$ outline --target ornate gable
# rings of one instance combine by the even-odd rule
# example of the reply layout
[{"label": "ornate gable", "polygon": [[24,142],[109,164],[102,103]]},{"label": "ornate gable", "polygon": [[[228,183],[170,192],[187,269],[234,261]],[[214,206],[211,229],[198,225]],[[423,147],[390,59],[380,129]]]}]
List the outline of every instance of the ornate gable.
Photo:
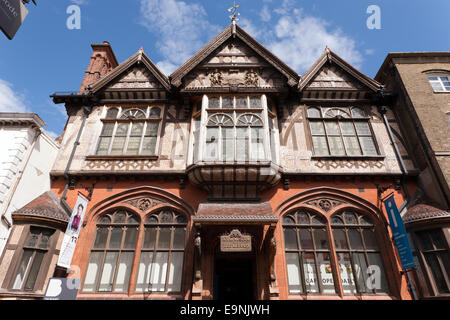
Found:
[{"label": "ornate gable", "polygon": [[122,77],[113,82],[106,87],[105,90],[124,89],[138,89],[142,88],[153,89],[165,89],[151,73],[148,69],[143,66],[137,66],[129,69],[123,73]]},{"label": "ornate gable", "polygon": [[296,85],[299,77],[296,73],[239,27],[235,25],[235,29],[230,25],[171,75],[171,83],[183,91],[205,90],[214,92],[231,90],[252,91],[274,91]]},{"label": "ornate gable", "polygon": [[322,67],[322,68],[319,72],[311,81],[306,87],[306,89],[317,88],[335,88],[362,90],[365,87],[358,81],[341,68],[335,65],[327,65]]}]

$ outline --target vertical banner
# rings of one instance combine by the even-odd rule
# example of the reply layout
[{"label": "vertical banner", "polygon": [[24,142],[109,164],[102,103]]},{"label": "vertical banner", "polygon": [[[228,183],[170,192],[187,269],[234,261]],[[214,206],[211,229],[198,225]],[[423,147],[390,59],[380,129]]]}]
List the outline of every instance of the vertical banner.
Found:
[{"label": "vertical banner", "polygon": [[66,268],[70,268],[71,262],[73,256],[80,231],[83,219],[89,200],[81,194],[79,192],[77,201],[74,208],[66,230],[62,245],[61,247],[57,265]]},{"label": "vertical banner", "polygon": [[394,195],[391,196],[384,200],[383,200],[388,216],[390,224],[391,229],[393,234],[393,238],[401,261],[402,267],[405,270],[416,267],[415,265],[412,254],[407,235],[402,218],[397,207],[394,199]]}]

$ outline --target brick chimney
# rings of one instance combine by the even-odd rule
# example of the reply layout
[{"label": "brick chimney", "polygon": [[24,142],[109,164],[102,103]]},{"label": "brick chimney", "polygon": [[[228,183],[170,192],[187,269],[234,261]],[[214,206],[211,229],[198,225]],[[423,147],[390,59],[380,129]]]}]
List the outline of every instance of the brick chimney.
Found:
[{"label": "brick chimney", "polygon": [[80,88],[79,93],[84,93],[88,92],[87,87],[92,84],[118,66],[118,63],[113,51],[109,42],[105,41],[100,44],[92,44],[93,53],[91,57],[89,65],[86,71]]}]

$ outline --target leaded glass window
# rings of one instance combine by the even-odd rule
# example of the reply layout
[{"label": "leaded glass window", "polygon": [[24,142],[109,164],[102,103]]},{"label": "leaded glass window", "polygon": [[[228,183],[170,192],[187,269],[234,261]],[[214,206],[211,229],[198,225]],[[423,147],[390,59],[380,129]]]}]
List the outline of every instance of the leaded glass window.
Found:
[{"label": "leaded glass window", "polygon": [[127,108],[121,107],[119,113],[119,108],[112,107],[108,109],[105,120],[103,119],[103,126],[97,146],[96,155],[123,156],[151,156],[156,155],[158,136],[160,130],[162,109],[158,107]]},{"label": "leaded glass window", "polygon": [[136,292],[180,292],[181,290],[185,244],[187,219],[184,215],[171,210],[162,210],[147,217],[145,223],[144,238],[142,244],[136,288]]},{"label": "leaded glass window", "polygon": [[371,128],[369,120],[363,108],[359,107],[311,107],[307,109],[307,114],[309,121],[314,155],[319,156],[374,156],[379,154]]},{"label": "leaded glass window", "polygon": [[129,289],[130,278],[136,247],[140,221],[138,216],[130,212],[123,210],[119,210],[104,215],[98,220],[95,240],[91,249],[89,261],[82,292],[104,292],[127,293]]}]

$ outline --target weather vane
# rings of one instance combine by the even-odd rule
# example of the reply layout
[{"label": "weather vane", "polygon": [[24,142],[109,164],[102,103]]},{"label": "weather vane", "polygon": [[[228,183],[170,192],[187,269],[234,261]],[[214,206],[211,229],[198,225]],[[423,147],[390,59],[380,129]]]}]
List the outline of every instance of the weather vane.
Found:
[{"label": "weather vane", "polygon": [[234,4],[235,5],[227,10],[232,13],[232,15],[228,17],[230,17],[233,23],[239,20],[237,17],[238,16],[241,14],[237,12],[237,9],[241,6],[237,4],[236,5],[236,0],[233,0]]}]

